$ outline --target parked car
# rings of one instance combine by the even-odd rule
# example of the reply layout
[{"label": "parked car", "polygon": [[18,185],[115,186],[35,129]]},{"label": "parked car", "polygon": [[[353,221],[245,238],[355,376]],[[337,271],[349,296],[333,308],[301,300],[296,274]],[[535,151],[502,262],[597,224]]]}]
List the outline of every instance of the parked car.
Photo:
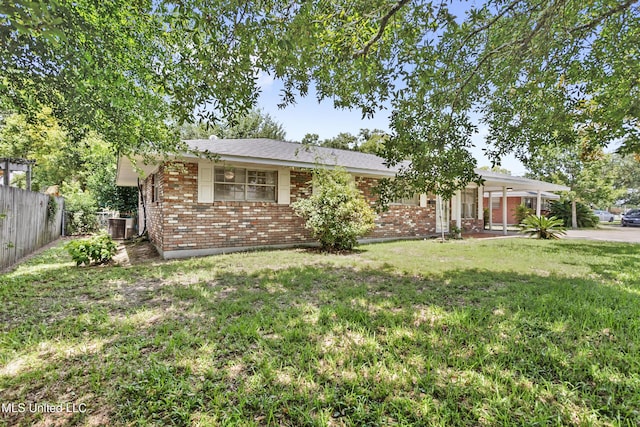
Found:
[{"label": "parked car", "polygon": [[601,210],[595,210],[594,209],[593,214],[599,218],[600,222],[613,222],[615,215],[607,211]]},{"label": "parked car", "polygon": [[630,226],[640,226],[640,209],[632,209],[628,211],[622,216],[621,223],[623,227]]}]

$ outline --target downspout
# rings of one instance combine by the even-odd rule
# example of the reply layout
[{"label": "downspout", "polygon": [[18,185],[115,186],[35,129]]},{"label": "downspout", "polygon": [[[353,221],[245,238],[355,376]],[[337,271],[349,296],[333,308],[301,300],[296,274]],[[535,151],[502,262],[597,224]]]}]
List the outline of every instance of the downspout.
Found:
[{"label": "downspout", "polygon": [[139,178],[137,180],[137,185],[139,192],[140,199],[143,210],[143,228],[141,232],[139,233],[138,237],[140,237],[144,235],[147,231],[147,220],[146,205],[143,188]]}]

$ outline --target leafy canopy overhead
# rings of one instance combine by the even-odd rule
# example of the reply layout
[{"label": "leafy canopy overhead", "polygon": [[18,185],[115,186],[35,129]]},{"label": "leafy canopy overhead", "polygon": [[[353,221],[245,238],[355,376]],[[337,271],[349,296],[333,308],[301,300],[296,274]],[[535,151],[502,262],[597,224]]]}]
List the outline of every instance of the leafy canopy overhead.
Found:
[{"label": "leafy canopy overhead", "polygon": [[401,170],[398,183],[405,180],[418,191],[434,191],[447,197],[474,178],[475,161],[469,152],[478,117],[489,129],[489,153],[496,163],[507,152],[522,158],[536,146],[578,146],[587,154],[617,141],[623,152],[640,152],[640,11],[637,0],[492,0],[477,3],[389,0],[232,2],[215,0],[93,2],[88,0],[0,1],[0,98],[5,108],[40,112],[39,104],[49,105],[64,125],[77,131],[96,130],[123,152],[176,148],[177,139],[173,124],[195,119],[234,118],[247,112],[257,103],[259,73],[267,73],[283,82],[282,105],[291,104],[314,88],[319,98],[332,100],[337,107],[358,109],[367,117],[389,108],[391,137],[382,150],[391,164],[411,159],[412,165]]}]

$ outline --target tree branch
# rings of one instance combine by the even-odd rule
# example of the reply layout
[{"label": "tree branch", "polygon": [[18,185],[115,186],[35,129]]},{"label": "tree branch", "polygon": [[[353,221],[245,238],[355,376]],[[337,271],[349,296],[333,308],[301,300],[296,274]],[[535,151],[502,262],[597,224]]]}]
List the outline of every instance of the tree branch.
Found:
[{"label": "tree branch", "polygon": [[571,34],[582,31],[587,30],[591,30],[598,26],[601,22],[610,17],[631,7],[633,4],[638,2],[638,0],[627,0],[626,2],[622,3],[616,7],[611,9],[599,16],[595,19],[587,23],[580,26],[574,28],[570,30]]},{"label": "tree branch", "polygon": [[481,32],[488,29],[492,26],[503,16],[508,12],[514,8],[521,0],[515,0],[508,5],[499,13],[492,19],[484,25],[474,30],[462,41],[461,46],[463,46],[476,35]]},{"label": "tree branch", "polygon": [[354,53],[353,56],[354,59],[361,56],[366,56],[371,48],[382,36],[391,17],[400,10],[403,6],[407,4],[411,0],[399,0],[382,18],[380,22],[380,26],[376,35],[367,42],[360,51]]}]

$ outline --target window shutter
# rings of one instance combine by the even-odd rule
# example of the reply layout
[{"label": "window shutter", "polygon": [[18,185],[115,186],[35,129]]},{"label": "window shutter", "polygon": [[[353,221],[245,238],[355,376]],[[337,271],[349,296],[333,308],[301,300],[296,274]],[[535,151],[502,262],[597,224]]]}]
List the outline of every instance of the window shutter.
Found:
[{"label": "window shutter", "polygon": [[213,203],[214,198],[213,169],[213,163],[199,163],[198,168],[198,203]]},{"label": "window shutter", "polygon": [[419,197],[419,206],[422,207],[427,207],[427,195],[425,194],[420,194]]},{"label": "window shutter", "polygon": [[284,205],[290,205],[290,172],[289,168],[278,168],[278,189],[277,203]]}]

